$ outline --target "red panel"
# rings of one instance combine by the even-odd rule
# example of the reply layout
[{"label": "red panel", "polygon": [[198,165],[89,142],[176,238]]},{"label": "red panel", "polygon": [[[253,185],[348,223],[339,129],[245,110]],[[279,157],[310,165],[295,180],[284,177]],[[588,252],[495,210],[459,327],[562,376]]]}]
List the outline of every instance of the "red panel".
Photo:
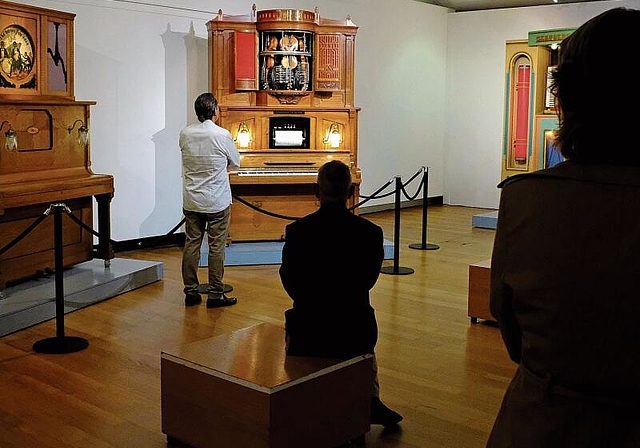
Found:
[{"label": "red panel", "polygon": [[518,66],[517,71],[516,96],[516,117],[514,141],[514,157],[516,162],[525,164],[527,156],[527,145],[529,134],[529,120],[530,110],[529,106],[530,90],[530,66]]},{"label": "red panel", "polygon": [[256,45],[255,34],[252,32],[240,32],[236,31],[235,35],[236,41],[236,79],[256,79]]}]

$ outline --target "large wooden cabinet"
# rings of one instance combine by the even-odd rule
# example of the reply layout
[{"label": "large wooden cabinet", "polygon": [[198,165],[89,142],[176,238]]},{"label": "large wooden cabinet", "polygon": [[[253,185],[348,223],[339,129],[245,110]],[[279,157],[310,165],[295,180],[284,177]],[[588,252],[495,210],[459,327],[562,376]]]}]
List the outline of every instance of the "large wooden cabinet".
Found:
[{"label": "large wooden cabinet", "polygon": [[358,108],[354,106],[354,62],[357,27],[349,17],[342,21],[322,18],[318,9],[311,11],[280,9],[257,11],[254,4],[250,14],[239,16],[224,15],[221,10],[208,24],[210,66],[210,88],[220,103],[221,115],[218,124],[230,131],[241,154],[241,168],[230,173],[233,194],[237,197],[232,206],[230,236],[231,240],[280,240],[290,219],[300,217],[318,208],[313,188],[317,170],[323,163],[335,159],[341,160],[351,167],[355,186],[360,184],[361,173],[358,167]]},{"label": "large wooden cabinet", "polygon": [[[93,227],[93,197],[98,201],[100,242],[97,252],[93,250],[93,235],[84,230],[67,215],[63,215],[63,250],[65,267],[91,259],[94,255],[107,259],[113,257],[108,241],[110,231],[109,204],[114,192],[113,176],[92,173],[89,147],[90,107],[96,103],[89,101],[76,101],[74,95],[74,14],[0,1],[0,136],[0,250],[12,243],[53,204],[63,204],[88,227]],[[46,219],[0,255],[0,291],[9,285],[54,268],[53,219]]]},{"label": "large wooden cabinet", "polygon": [[558,121],[555,111],[555,100],[549,89],[551,73],[557,63],[561,41],[571,33],[574,29],[531,31],[527,39],[506,41],[505,83],[505,116],[503,141],[502,178],[521,173],[534,171],[552,166],[563,159],[554,144],[554,133],[558,126]]}]

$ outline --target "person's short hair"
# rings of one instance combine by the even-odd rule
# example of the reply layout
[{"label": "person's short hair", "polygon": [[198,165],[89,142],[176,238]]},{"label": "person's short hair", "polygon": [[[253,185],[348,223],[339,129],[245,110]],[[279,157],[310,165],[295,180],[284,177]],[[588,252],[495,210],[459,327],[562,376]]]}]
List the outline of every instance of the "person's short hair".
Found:
[{"label": "person's short hair", "polygon": [[565,157],[583,163],[593,164],[640,165],[640,152],[637,142],[637,129],[640,122],[640,84],[635,79],[635,56],[640,48],[640,10],[624,8],[614,8],[604,12],[586,22],[561,43],[559,53],[559,64],[553,72],[551,90],[554,94],[560,124],[556,136],[556,142]]},{"label": "person's short hair", "polygon": [[194,106],[195,112],[199,121],[203,122],[206,120],[212,120],[215,114],[216,109],[218,104],[217,100],[212,93],[207,92],[201,94],[196,98]]},{"label": "person's short hair", "polygon": [[319,192],[321,197],[338,201],[344,201],[349,197],[352,191],[352,181],[350,169],[346,164],[338,160],[333,160],[322,165],[318,170],[317,181]]}]

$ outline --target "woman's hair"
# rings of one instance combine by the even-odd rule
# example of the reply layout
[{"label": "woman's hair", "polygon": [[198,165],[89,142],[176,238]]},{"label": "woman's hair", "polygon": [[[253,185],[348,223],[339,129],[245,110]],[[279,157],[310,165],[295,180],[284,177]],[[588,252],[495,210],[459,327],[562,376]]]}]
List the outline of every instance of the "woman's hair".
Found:
[{"label": "woman's hair", "polygon": [[319,189],[320,197],[324,200],[328,200],[334,202],[344,202],[350,196],[352,185],[351,173],[349,167],[341,161],[333,160],[322,165],[318,171],[317,182]]},{"label": "woman's hair", "polygon": [[215,111],[217,107],[217,100],[212,93],[203,93],[196,98],[194,108],[199,121],[202,122],[206,120],[212,120],[215,114]]},{"label": "woman's hair", "polygon": [[555,139],[564,157],[583,163],[596,163],[626,165],[640,165],[640,145],[637,132],[640,125],[640,81],[635,70],[638,65],[636,58],[640,49],[640,11],[626,8],[613,8],[587,21],[562,42],[559,52],[559,63],[552,75],[551,91],[555,96],[560,125]]}]

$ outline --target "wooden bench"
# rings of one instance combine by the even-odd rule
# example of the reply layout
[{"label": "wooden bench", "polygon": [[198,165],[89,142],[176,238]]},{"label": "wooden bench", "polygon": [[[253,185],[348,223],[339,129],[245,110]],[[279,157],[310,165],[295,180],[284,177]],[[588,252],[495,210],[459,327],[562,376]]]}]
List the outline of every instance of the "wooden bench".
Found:
[{"label": "wooden bench", "polygon": [[490,288],[491,259],[487,259],[475,264],[469,265],[469,279],[468,302],[468,315],[473,323],[478,323],[478,318],[495,322],[495,318],[491,315],[489,298]]},{"label": "wooden bench", "polygon": [[162,430],[170,443],[182,442],[200,448],[208,447],[225,448],[282,448],[286,447],[327,448],[338,446],[363,435],[370,430],[370,402],[373,377],[372,355],[364,355],[347,360],[285,356],[284,327],[263,323],[226,334],[189,344],[173,352],[161,352],[161,394]]}]

